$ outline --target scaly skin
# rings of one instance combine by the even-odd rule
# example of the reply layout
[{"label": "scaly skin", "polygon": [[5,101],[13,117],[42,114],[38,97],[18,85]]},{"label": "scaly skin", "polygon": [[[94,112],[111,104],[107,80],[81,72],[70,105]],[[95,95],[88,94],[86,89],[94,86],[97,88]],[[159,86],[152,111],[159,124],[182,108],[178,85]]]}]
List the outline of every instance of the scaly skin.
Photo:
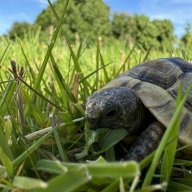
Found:
[{"label": "scaly skin", "polygon": [[156,121],[156,122],[151,123],[147,128],[147,129],[142,132],[138,137],[136,140],[127,151],[127,155],[122,159],[125,160],[131,160],[140,161],[156,149],[162,137],[165,130],[165,127],[160,123]]},{"label": "scaly skin", "polygon": [[114,129],[123,128],[127,129],[130,135],[134,135],[139,136],[133,144],[128,150],[127,154],[124,159],[130,159],[134,160],[139,161],[154,150],[155,150],[163,134],[164,127],[158,122],[154,122],[154,118],[147,108],[146,109],[139,97],[135,93],[134,91],[126,87],[120,87],[118,88],[114,88],[102,90],[95,93],[88,98],[86,106],[86,110],[85,115],[91,129],[104,128],[109,128]]},{"label": "scaly skin", "polygon": [[113,129],[120,128],[124,128],[128,130],[128,131],[132,133],[136,133],[141,126],[140,126],[144,119],[145,108],[140,99],[134,92],[134,91],[125,87],[122,87],[118,88],[106,89],[95,93],[90,96],[87,101],[85,115],[91,129],[104,128],[109,128]]}]

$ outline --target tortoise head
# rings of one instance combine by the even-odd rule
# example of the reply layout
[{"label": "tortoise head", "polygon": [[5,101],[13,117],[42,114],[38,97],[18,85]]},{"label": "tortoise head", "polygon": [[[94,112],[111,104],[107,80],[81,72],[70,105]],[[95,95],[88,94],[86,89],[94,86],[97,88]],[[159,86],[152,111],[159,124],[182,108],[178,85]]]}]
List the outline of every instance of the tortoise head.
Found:
[{"label": "tortoise head", "polygon": [[116,88],[104,89],[93,94],[87,99],[85,115],[91,129],[104,128],[126,128],[128,131],[133,132],[138,128],[134,127],[137,126],[140,115],[141,105],[141,101],[138,96],[134,93],[134,91],[128,88],[124,87],[118,87],[120,88]]}]

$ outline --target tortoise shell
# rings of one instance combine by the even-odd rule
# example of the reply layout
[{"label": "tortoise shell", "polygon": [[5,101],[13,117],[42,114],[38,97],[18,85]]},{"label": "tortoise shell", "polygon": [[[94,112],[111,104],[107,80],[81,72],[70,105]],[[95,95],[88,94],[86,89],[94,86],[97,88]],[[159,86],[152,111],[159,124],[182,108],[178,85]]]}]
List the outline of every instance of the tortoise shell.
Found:
[{"label": "tortoise shell", "polygon": [[[181,81],[182,82],[183,88],[183,94],[185,93],[188,87],[192,82],[192,64],[180,58],[165,58],[157,59],[143,63],[120,75],[105,86],[101,89],[104,89],[118,87],[123,87],[127,86],[128,88],[133,89],[140,98],[145,106],[147,107],[157,120],[167,127],[172,117],[175,110],[177,91]],[[192,92],[191,92],[182,110],[180,117],[180,126],[179,141],[183,144],[189,144],[192,140]]]}]

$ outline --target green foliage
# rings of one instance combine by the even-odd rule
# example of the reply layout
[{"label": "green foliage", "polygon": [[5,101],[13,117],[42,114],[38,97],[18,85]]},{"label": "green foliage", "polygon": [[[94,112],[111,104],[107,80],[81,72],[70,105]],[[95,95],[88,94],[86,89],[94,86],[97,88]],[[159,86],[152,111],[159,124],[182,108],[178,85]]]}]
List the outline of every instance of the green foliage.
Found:
[{"label": "green foliage", "polygon": [[134,17],[125,13],[117,13],[113,15],[112,26],[112,30],[114,37],[118,39],[121,38],[125,38],[125,40],[128,40],[132,42],[135,40],[136,36],[136,34],[133,34],[136,32],[137,28],[134,18]]},{"label": "green foliage", "polygon": [[[78,39],[83,40],[87,39],[89,41],[87,42],[92,42],[96,40],[98,36],[106,36],[110,34],[109,10],[108,6],[104,4],[102,0],[80,0],[82,1],[77,0],[74,0],[70,1],[69,5],[63,25],[65,30],[65,37],[71,42]],[[57,19],[52,12],[50,7],[46,8],[48,9],[43,10],[37,18],[35,22],[35,25],[40,25],[43,31],[47,31],[55,27],[57,23]],[[64,2],[63,0],[57,0],[53,5],[58,15],[61,16],[61,10],[63,6]]]},{"label": "green foliage", "polygon": [[18,23],[20,22],[16,22],[14,23],[13,23],[12,27],[8,34],[11,39],[15,39],[16,37],[23,38],[24,38],[25,34],[26,34],[32,31],[32,30],[34,31],[38,29],[38,27],[34,27],[34,26],[26,22]]},{"label": "green foliage", "polygon": [[185,30],[185,34],[181,37],[181,42],[180,40],[179,44],[181,48],[181,51],[183,55],[183,57],[185,57],[189,60],[191,60],[190,53],[191,48],[192,50],[192,33],[191,26],[190,24],[186,24]]},{"label": "green foliage", "polygon": [[[1,139],[0,146],[2,167],[0,169],[2,177],[0,187],[6,190],[46,191],[56,189],[63,192],[64,187],[69,191],[81,190],[104,191],[110,192],[119,190],[140,191],[152,191],[166,189],[173,192],[177,185],[180,191],[183,189],[191,189],[190,177],[178,178],[176,185],[173,177],[169,174],[175,169],[179,169],[181,173],[184,165],[186,170],[191,168],[192,162],[183,157],[180,159],[174,159],[176,140],[174,140],[174,147],[168,139],[163,139],[162,143],[154,154],[146,158],[138,165],[131,162],[123,162],[108,163],[102,160],[86,163],[85,160],[95,160],[101,152],[105,152],[105,158],[109,160],[114,160],[114,152],[110,151],[114,144],[123,138],[127,134],[121,130],[109,131],[100,129],[98,135],[94,135],[84,132],[84,123],[83,118],[78,118],[83,116],[83,104],[88,94],[85,90],[86,84],[89,93],[95,91],[96,87],[100,87],[119,73],[145,60],[156,57],[163,57],[172,56],[167,52],[145,51],[136,45],[134,49],[132,47],[126,46],[125,42],[115,41],[113,45],[109,46],[98,41],[96,45],[85,50],[83,44],[68,47],[61,37],[57,37],[51,53],[49,48],[39,40],[40,36],[34,35],[26,37],[21,41],[17,39],[10,44],[8,39],[3,39],[0,43],[0,52],[2,64],[0,90],[3,96],[0,98],[1,108]],[[17,59],[19,66],[23,66],[25,71],[24,76],[18,77],[8,72],[9,61],[13,56]],[[36,81],[47,53],[50,58],[41,78],[41,86],[34,90]],[[175,124],[179,113],[177,112],[172,125],[167,130],[166,138],[171,133],[170,139],[174,139],[177,132],[172,135],[172,131],[178,127]],[[148,170],[150,176],[147,178],[142,186],[144,179],[139,176],[143,169]],[[100,143],[101,147],[100,151],[95,151],[94,141]],[[174,54],[181,57],[180,48],[174,50]],[[164,152],[163,163],[156,162]],[[184,101],[181,99],[178,110],[180,109]],[[147,167],[153,164],[153,171]],[[86,78],[87,84],[80,83]],[[104,65],[113,61],[115,62],[107,66]],[[19,74],[18,65],[15,71]],[[168,181],[168,187],[163,181]],[[34,94],[36,99],[31,101]],[[92,154],[87,153],[88,148]],[[73,80],[80,77],[79,81]],[[42,159],[48,159],[51,161],[45,161]],[[74,159],[77,163],[71,163]],[[90,143],[85,142],[90,139]],[[171,149],[171,153],[166,152]],[[82,75],[77,76],[78,72]],[[156,185],[153,183],[154,178]],[[17,81],[13,80],[17,77]]]},{"label": "green foliage", "polygon": [[[65,36],[70,42],[77,40],[87,40],[87,43],[94,42],[98,36],[102,36],[104,40],[110,43],[112,39],[119,39],[127,41],[131,44],[135,44],[136,41],[140,46],[146,50],[152,46],[157,49],[162,50],[170,48],[174,39],[173,31],[173,27],[172,23],[168,20],[156,20],[150,21],[149,18],[143,15],[131,15],[124,13],[115,13],[111,19],[109,13],[109,8],[104,4],[102,0],[97,1],[91,0],[86,0],[78,1],[74,0],[70,2],[68,10],[66,14],[67,16],[64,22]],[[38,16],[36,20],[35,25],[40,25],[43,31],[49,30],[55,27],[57,20],[54,16],[52,12],[50,6]],[[63,2],[64,1],[59,0],[54,3],[54,6],[57,11],[58,15],[59,15]]]},{"label": "green foliage", "polygon": [[[65,37],[70,44],[76,42],[86,41],[87,45],[90,45],[91,43],[95,43],[99,36],[103,41],[110,44],[115,40],[120,40],[127,41],[129,45],[133,45],[136,43],[142,48],[146,50],[151,48],[156,49],[163,51],[173,46],[175,42],[175,38],[173,32],[173,26],[170,20],[150,20],[147,16],[141,15],[130,15],[126,13],[115,13],[111,18],[109,7],[101,0],[70,0],[68,8],[66,12],[66,17],[63,23],[64,30],[60,32],[60,36]],[[49,6],[40,13],[37,18],[35,22],[31,25],[27,23],[15,23],[8,35],[13,39],[17,36],[21,38],[25,35],[28,30],[34,31],[41,27],[42,34],[40,39],[46,41],[50,39],[57,25],[58,20],[53,11],[54,8],[58,17],[61,17],[62,10],[63,4],[67,1],[58,0],[53,3],[53,7]],[[186,42],[185,38],[189,39],[187,34],[187,37],[183,37],[183,41]]]},{"label": "green foliage", "polygon": [[173,27],[172,23],[168,20],[154,20],[150,21],[149,18],[143,15],[129,15],[125,13],[115,13],[112,22],[112,31],[115,38],[120,39],[126,40],[130,43],[133,44],[137,41],[138,44],[143,48],[147,50],[148,48],[152,46],[157,49],[162,50],[166,49],[167,48],[171,45],[170,41],[174,42]]},{"label": "green foliage", "polygon": [[190,24],[187,24],[185,30],[185,34],[182,36],[181,41],[185,46],[190,46],[192,43],[192,33]]},{"label": "green foliage", "polygon": [[[18,37],[13,42],[8,38],[2,38],[0,42],[0,90],[1,94],[0,101],[0,158],[1,162],[0,171],[1,176],[0,187],[2,191],[90,191],[94,192],[99,191],[105,192],[122,191],[148,191],[162,190],[177,191],[192,190],[190,170],[192,165],[191,157],[175,157],[177,140],[174,138],[177,134],[179,112],[187,96],[178,98],[176,112],[158,149],[138,164],[132,161],[120,162],[107,162],[102,158],[96,159],[100,152],[107,160],[115,160],[113,146],[127,134],[124,130],[98,130],[97,136],[86,131],[84,116],[84,104],[88,95],[101,87],[120,73],[142,62],[152,58],[173,56],[183,57],[182,47],[175,48],[168,52],[166,49],[161,52],[151,49],[144,50],[141,46],[142,40],[145,36],[143,27],[145,26],[147,18],[144,16],[136,22],[141,32],[133,46],[121,40],[114,40],[109,46],[99,38],[97,43],[87,48],[81,43],[70,45],[65,41],[63,37],[58,35],[62,28],[63,19],[65,19],[66,8],[63,4],[60,20],[56,19],[57,23],[56,29],[51,38],[41,42],[40,33],[27,33],[21,41]],[[99,152],[93,147],[94,141],[101,144]],[[184,174],[175,178],[171,171],[175,174],[175,170]],[[10,67],[10,61],[13,57],[17,62],[16,65],[12,60],[12,67]],[[88,149],[92,150],[92,155],[88,154]],[[144,172],[149,176],[140,173]],[[192,57],[189,53],[188,58]]]}]

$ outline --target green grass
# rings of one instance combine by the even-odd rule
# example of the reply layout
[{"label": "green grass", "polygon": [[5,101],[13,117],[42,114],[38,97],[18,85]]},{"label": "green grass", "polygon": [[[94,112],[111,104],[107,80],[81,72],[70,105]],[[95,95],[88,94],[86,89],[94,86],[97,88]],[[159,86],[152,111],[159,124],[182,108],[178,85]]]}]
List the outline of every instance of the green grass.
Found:
[{"label": "green grass", "polygon": [[[1,163],[0,170],[0,187],[2,191],[71,191],[101,191],[105,192],[122,191],[153,191],[157,190],[180,191],[192,191],[192,177],[190,173],[192,164],[188,157],[175,157],[176,151],[178,128],[178,117],[186,97],[178,97],[175,114],[157,150],[139,163],[131,161],[121,162],[111,162],[114,158],[114,151],[112,146],[124,137],[127,133],[121,129],[114,132],[107,130],[102,130],[96,135],[90,132],[85,125],[84,114],[84,104],[88,95],[101,87],[120,73],[142,62],[155,58],[177,56],[190,60],[192,55],[185,55],[183,50],[190,52],[190,48],[174,48],[166,52],[159,52],[153,49],[143,50],[137,45],[128,45],[124,42],[115,42],[111,45],[107,44],[100,38],[94,45],[87,47],[85,43],[76,42],[72,45],[68,44],[64,38],[57,37],[60,30],[64,30],[61,25],[65,15],[66,6],[64,7],[62,16],[58,21],[58,25],[53,35],[48,37],[46,42],[41,40],[40,31],[35,34],[27,33],[23,40],[17,39],[13,43],[10,39],[2,38],[0,42],[0,90],[1,94],[0,101],[0,159]],[[89,151],[94,151],[93,145],[96,140],[100,142],[100,151],[105,153],[105,157],[109,162],[100,157],[100,152],[94,152],[90,156]],[[10,62],[12,59],[16,61],[11,66]],[[177,173],[186,173],[181,176]],[[24,72],[22,75],[22,67]]]}]

